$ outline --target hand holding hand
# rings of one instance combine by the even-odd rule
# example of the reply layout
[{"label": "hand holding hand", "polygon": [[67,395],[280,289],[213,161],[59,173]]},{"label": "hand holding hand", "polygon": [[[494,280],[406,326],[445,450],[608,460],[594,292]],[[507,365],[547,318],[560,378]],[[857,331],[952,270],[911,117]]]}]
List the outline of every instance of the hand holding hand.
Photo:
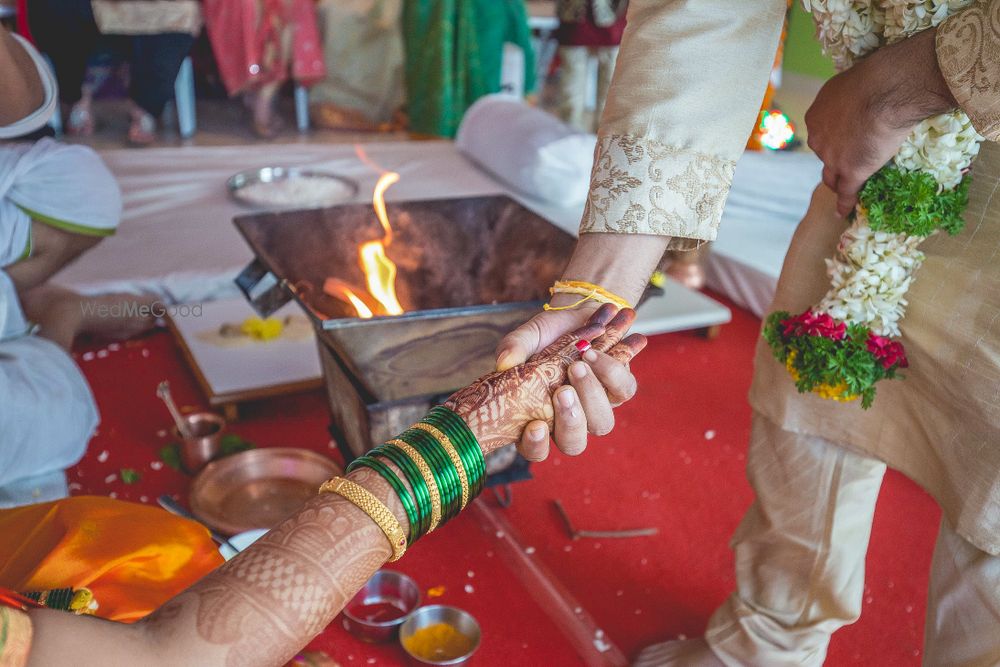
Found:
[{"label": "hand holding hand", "polygon": [[[578,454],[585,448],[587,429],[606,433],[613,425],[612,404],[627,400],[635,392],[635,381],[626,365],[646,344],[645,338],[637,334],[624,337],[634,318],[634,311],[627,309],[617,313],[615,307],[607,305],[598,309],[584,326],[562,336],[520,365],[488,375],[450,397],[446,405],[464,418],[476,434],[485,454],[512,442],[519,442],[521,451],[528,458],[541,461],[548,453],[548,433],[554,428],[557,442],[565,453]],[[592,354],[586,355],[594,361],[582,362],[576,343],[582,340],[590,341]],[[598,370],[602,376],[611,378],[614,389],[610,396],[596,374]],[[568,371],[572,386],[565,386]]]}]

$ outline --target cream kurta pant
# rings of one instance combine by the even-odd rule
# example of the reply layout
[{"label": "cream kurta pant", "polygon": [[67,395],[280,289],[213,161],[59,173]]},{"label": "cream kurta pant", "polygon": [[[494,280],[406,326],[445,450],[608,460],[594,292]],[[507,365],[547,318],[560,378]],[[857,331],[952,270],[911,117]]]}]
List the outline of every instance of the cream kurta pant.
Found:
[{"label": "cream kurta pant", "polygon": [[[798,394],[791,380],[764,343],[759,343],[750,398],[756,413],[747,472],[758,496],[734,539],[739,589],[711,620],[706,639],[721,658],[733,665],[821,665],[830,633],[857,618],[861,609],[865,558],[875,504],[886,464],[909,475],[935,497],[945,513],[934,559],[928,608],[925,659],[927,665],[1000,665],[1000,472],[1000,203],[993,200],[1000,187],[1000,147],[987,142],[975,166],[965,229],[958,237],[936,236],[921,247],[928,256],[909,294],[910,307],[901,327],[911,365],[904,380],[882,382],[872,410]],[[845,223],[837,218],[833,193],[820,186],[786,257],[773,309],[799,313],[818,301],[828,287],[823,259],[832,256]]]},{"label": "cream kurta pant", "polygon": [[[862,608],[865,559],[875,506],[886,468],[885,463],[853,452],[825,439],[787,432],[759,414],[755,414],[747,471],[757,497],[733,538],[738,589],[711,618],[705,638],[719,658],[732,667],[794,667],[823,665],[831,632],[858,619]],[[990,667],[1000,664],[1000,637],[996,631],[1000,612],[1000,559],[980,551],[956,533],[944,518],[941,525],[934,554],[926,619],[924,665],[936,667]]]},{"label": "cream kurta pant", "polygon": [[[880,382],[873,409],[864,412],[857,403],[842,404],[798,393],[783,366],[775,360],[764,341],[759,342],[750,397],[753,408],[788,431],[820,436],[869,454],[906,474],[933,495],[957,532],[985,552],[1000,555],[1000,197],[1000,145],[986,142],[974,166],[965,230],[957,236],[937,235],[920,246],[927,256],[907,296],[910,305],[900,327],[910,362],[905,379]],[[833,193],[820,186],[791,244],[775,296],[774,309],[798,313],[818,302],[829,286],[823,259],[832,256],[844,223],[836,218]]]}]

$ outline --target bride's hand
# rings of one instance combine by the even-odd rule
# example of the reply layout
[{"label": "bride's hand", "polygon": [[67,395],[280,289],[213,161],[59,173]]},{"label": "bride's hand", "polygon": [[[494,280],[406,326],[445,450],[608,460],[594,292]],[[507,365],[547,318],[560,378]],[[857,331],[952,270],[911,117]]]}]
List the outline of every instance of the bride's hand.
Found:
[{"label": "bride's hand", "polygon": [[[600,434],[609,432],[613,424],[612,407],[630,398],[636,383],[628,368],[628,362],[646,346],[645,336],[634,334],[623,339],[635,316],[634,310],[626,309],[616,313],[615,306],[603,306],[595,312],[586,325],[560,338],[523,364],[485,376],[450,397],[446,405],[464,419],[476,435],[485,455],[509,443],[519,443],[520,452],[531,460],[543,460],[548,452],[548,433],[554,430],[556,442],[584,443],[570,447],[560,447],[565,453],[574,454],[582,452],[588,430]],[[618,374],[619,380],[615,386],[633,388],[623,396],[609,396],[592,371],[590,366],[602,369],[602,376]],[[590,342],[594,354],[584,363],[576,344],[582,340]],[[533,437],[538,431],[542,437]]]}]

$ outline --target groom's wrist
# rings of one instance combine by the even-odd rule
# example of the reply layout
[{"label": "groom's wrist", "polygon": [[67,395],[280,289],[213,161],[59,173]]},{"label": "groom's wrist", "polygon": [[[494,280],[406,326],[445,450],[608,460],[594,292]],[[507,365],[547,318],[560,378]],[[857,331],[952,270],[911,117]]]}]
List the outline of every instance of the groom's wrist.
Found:
[{"label": "groom's wrist", "polygon": [[874,84],[882,91],[873,97],[873,103],[882,110],[882,117],[893,127],[910,127],[931,116],[952,110],[958,105],[939,67],[936,51],[936,29],[932,28],[919,33],[892,46],[881,50],[872,57]]},{"label": "groom's wrist", "polygon": [[[585,233],[581,235],[575,251],[562,276],[564,280],[581,281],[596,285],[634,305],[641,296],[667,248],[670,237],[640,234]],[[562,301],[571,295],[558,295]],[[565,305],[554,300],[552,305]]]}]

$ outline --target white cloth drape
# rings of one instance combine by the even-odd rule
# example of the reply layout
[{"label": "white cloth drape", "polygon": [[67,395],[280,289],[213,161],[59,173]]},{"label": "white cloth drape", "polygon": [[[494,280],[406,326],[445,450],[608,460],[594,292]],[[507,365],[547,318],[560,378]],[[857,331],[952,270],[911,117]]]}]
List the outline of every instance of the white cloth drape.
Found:
[{"label": "white cloth drape", "polygon": [[57,86],[53,72],[41,55],[32,45],[19,35],[10,34],[28,54],[35,65],[42,83],[44,92],[44,99],[42,105],[26,117],[13,124],[4,126],[0,124],[0,139],[8,139],[24,135],[39,129],[49,122],[56,109],[58,103]]}]

